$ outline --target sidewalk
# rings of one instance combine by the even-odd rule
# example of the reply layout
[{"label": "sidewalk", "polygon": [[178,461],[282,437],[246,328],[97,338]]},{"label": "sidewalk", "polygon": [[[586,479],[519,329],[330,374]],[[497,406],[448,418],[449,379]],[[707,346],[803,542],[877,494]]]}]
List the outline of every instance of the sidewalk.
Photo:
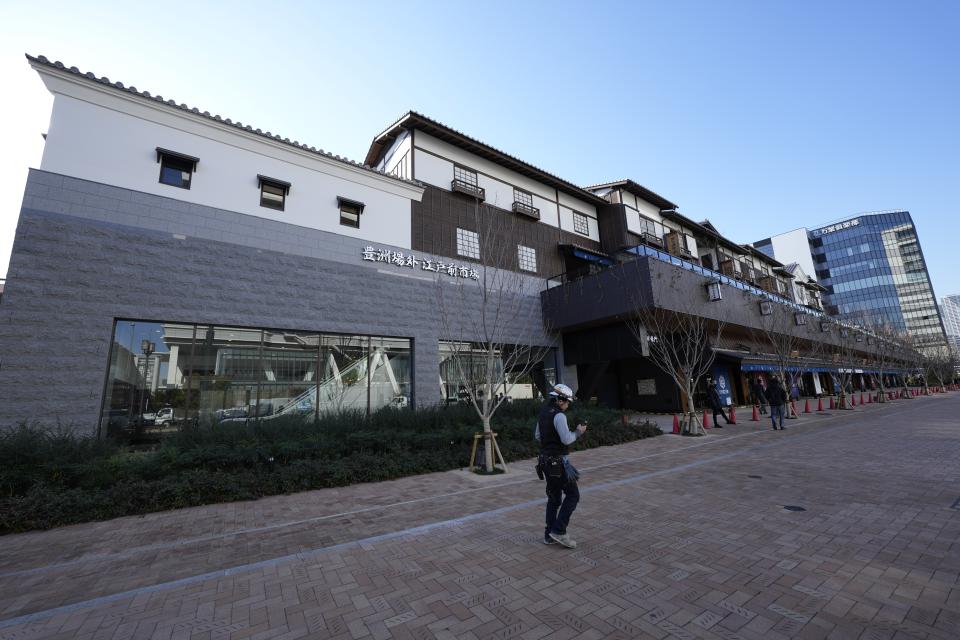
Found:
[{"label": "sidewalk", "polygon": [[[573,453],[584,495],[571,529],[582,543],[574,553],[542,545],[543,484],[535,478],[532,461],[512,462],[510,474],[485,478],[459,471],[126,518],[0,538],[0,639],[47,638],[445,637],[456,638],[689,637],[756,638],[819,637],[811,628],[869,627],[884,608],[863,609],[856,597],[892,605],[915,594],[933,618],[909,619],[910,605],[898,619],[905,637],[957,638],[945,629],[960,630],[960,554],[951,546],[960,534],[960,512],[927,503],[946,492],[960,493],[949,481],[960,471],[959,392],[808,415],[789,421],[787,432],[778,432],[738,411],[738,423],[696,439],[667,435],[623,445]],[[940,536],[901,541],[902,554],[919,548],[918,556],[888,576],[885,568],[861,592],[839,593],[854,577],[839,578],[862,564],[877,536],[906,527],[905,514],[940,527]],[[837,512],[806,517],[807,534],[795,526],[805,515],[783,512],[783,505],[820,503]],[[792,479],[754,480],[753,476],[776,478],[800,462],[817,466],[816,471],[798,470]],[[926,422],[941,424],[933,435],[905,436]],[[859,460],[857,451],[882,444],[885,448]],[[938,567],[924,557],[933,550],[939,554]],[[812,501],[807,491],[831,490]],[[752,570],[750,580],[732,578]],[[667,431],[664,416],[652,416]]]}]

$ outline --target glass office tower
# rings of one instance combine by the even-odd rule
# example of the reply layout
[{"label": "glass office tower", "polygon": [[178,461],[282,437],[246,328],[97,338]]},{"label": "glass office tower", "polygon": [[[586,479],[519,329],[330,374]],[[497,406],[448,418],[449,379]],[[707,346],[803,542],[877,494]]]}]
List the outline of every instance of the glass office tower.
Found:
[{"label": "glass office tower", "polygon": [[818,280],[827,289],[823,302],[827,313],[861,324],[871,325],[885,324],[912,335],[921,349],[935,349],[946,344],[944,328],[912,218],[908,211],[892,211],[859,216],[809,231],[809,241]]}]

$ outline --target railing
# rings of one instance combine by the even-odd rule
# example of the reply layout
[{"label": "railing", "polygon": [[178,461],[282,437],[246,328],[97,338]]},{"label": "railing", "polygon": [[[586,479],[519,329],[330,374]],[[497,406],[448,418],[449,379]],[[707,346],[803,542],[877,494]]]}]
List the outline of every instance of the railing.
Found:
[{"label": "railing", "polygon": [[[822,319],[826,318],[825,314],[754,285],[749,284],[708,268],[706,268],[644,244],[622,250],[622,253],[628,254],[630,259],[646,256],[693,272],[708,278],[715,279],[721,283],[756,295],[781,304],[805,314]],[[584,277],[579,274],[572,278],[565,272],[546,279],[546,288],[552,288]]]},{"label": "railing", "polygon": [[480,200],[485,200],[485,189],[478,186],[478,185],[459,179],[454,179],[451,184],[451,190],[467,194],[477,198]]},{"label": "railing", "polygon": [[530,205],[516,201],[512,205],[512,210],[513,212],[528,216],[537,220],[541,219],[539,209]]},{"label": "railing", "polygon": [[644,245],[640,245],[623,250],[623,252],[638,256],[647,256],[699,274],[705,277],[716,279],[720,282],[741,290],[746,291],[782,304],[803,313],[817,317],[823,317],[824,314],[802,305],[777,294],[766,290],[760,287],[754,286],[718,272],[687,261],[660,250]]}]

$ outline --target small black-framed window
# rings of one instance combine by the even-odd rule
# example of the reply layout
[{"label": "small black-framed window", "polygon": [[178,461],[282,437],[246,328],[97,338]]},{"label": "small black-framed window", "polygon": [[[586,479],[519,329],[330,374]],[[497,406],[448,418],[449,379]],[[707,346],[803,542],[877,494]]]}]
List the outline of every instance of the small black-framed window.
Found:
[{"label": "small black-framed window", "polygon": [[347,227],[359,228],[360,215],[361,215],[365,206],[364,203],[338,196],[338,205],[340,212],[340,224]]},{"label": "small black-framed window", "polygon": [[578,212],[573,212],[573,226],[575,232],[584,235],[589,235],[589,225],[588,216]]},{"label": "small black-framed window", "polygon": [[291,183],[261,175],[257,175],[261,193],[260,200],[260,206],[277,210],[284,211],[285,207],[285,199],[289,192]]},{"label": "small black-framed window", "polygon": [[196,166],[199,161],[199,158],[157,147],[157,162],[161,165],[159,179],[159,183],[190,190],[192,179],[192,175],[196,170]]}]

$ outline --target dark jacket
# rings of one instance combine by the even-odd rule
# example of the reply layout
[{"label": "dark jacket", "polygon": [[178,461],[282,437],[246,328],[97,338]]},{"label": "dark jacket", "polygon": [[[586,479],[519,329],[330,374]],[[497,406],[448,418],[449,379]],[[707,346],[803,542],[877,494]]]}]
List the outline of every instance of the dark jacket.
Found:
[{"label": "dark jacket", "polygon": [[785,391],[778,381],[771,381],[767,389],[767,400],[771,406],[785,405],[786,403],[787,396]]},{"label": "dark jacket", "polygon": [[569,455],[569,448],[562,442],[554,424],[554,419],[556,415],[560,410],[555,401],[549,401],[542,408],[538,419],[538,423],[540,438],[540,453],[544,455],[552,456]]},{"label": "dark jacket", "polygon": [[708,402],[708,406],[712,409],[716,410],[722,407],[720,396],[716,386],[711,384],[708,388],[708,392],[707,396]]},{"label": "dark jacket", "polygon": [[762,383],[756,382],[751,385],[751,392],[757,401],[762,405],[766,400],[766,396]]}]

